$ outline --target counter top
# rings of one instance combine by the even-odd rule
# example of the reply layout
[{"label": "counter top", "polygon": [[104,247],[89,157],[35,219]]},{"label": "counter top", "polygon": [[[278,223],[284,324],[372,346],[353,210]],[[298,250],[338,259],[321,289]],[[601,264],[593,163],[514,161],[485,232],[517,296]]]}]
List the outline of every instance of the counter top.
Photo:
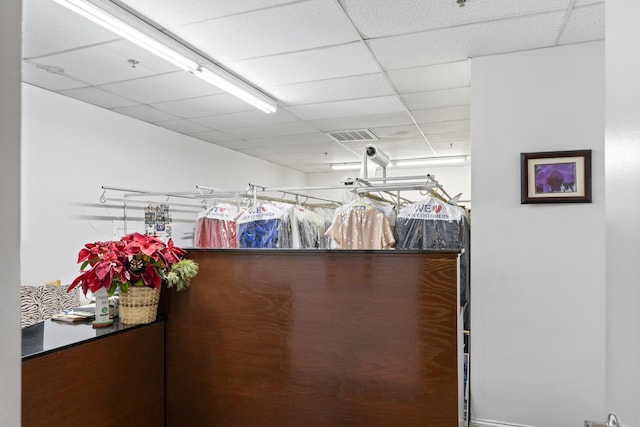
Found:
[{"label": "counter top", "polygon": [[146,325],[127,325],[123,324],[116,318],[111,326],[103,328],[93,328],[91,321],[86,321],[74,323],[69,323],[47,320],[22,329],[22,358],[23,360],[67,347],[76,345],[81,343],[135,328],[144,326]]}]

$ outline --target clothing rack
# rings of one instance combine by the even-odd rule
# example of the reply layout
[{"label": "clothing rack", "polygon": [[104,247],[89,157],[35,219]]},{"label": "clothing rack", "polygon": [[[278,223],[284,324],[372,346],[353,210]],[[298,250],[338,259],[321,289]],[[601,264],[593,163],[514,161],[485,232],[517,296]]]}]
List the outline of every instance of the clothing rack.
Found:
[{"label": "clothing rack", "polygon": [[[206,202],[196,197],[195,193],[191,192],[163,192],[106,186],[101,186],[102,193],[99,199],[100,204],[105,205],[109,202],[122,202],[123,216],[112,219],[123,220],[123,230],[125,234],[128,233],[128,222],[133,219],[139,220],[143,220],[143,217],[132,217],[129,210],[144,210],[144,205],[151,203],[165,204],[179,209],[173,209],[172,212],[185,214],[191,216],[203,209],[206,205]],[[108,197],[107,192],[111,192],[124,193],[119,197]],[[178,202],[171,199],[192,200],[192,203]],[[174,221],[186,222],[186,219],[171,218]],[[165,199],[159,202],[158,198]]]},{"label": "clothing rack", "polygon": [[[394,204],[398,210],[402,206],[414,202],[408,198],[401,196],[401,192],[412,191],[417,191],[424,195],[428,193],[440,198],[445,202],[457,205],[461,194],[451,197],[433,175],[428,175],[372,178],[356,178],[346,181],[342,181],[342,186],[290,187],[270,187],[250,182],[245,190],[223,190],[209,186],[195,185],[196,191],[176,191],[164,192],[106,186],[101,186],[102,193],[99,199],[101,205],[111,201],[122,201],[124,229],[127,233],[127,221],[131,219],[129,215],[129,209],[142,209],[131,206],[147,203],[161,203],[180,208],[177,212],[191,214],[205,208],[211,199],[230,201],[238,203],[253,202],[254,207],[261,200],[300,204],[308,206],[333,207],[342,206],[343,202],[308,194],[313,191],[332,190],[345,190],[350,191],[360,196],[366,195],[371,198]],[[106,196],[109,191],[123,193],[120,198]],[[166,198],[162,203],[151,199]],[[275,197],[273,193],[281,193],[281,197]],[[392,200],[386,199],[383,195],[391,196]],[[322,203],[309,203],[310,199]],[[173,199],[185,200],[178,203]]]}]

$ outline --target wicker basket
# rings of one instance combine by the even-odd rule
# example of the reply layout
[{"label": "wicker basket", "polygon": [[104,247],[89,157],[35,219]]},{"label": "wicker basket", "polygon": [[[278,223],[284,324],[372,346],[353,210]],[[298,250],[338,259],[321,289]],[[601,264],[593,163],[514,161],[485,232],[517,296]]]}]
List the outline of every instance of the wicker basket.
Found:
[{"label": "wicker basket", "polygon": [[157,316],[157,312],[160,293],[160,288],[155,289],[147,287],[142,287],[130,286],[126,293],[120,293],[119,300],[119,313],[120,321],[125,324],[143,324],[150,323],[156,320]]}]

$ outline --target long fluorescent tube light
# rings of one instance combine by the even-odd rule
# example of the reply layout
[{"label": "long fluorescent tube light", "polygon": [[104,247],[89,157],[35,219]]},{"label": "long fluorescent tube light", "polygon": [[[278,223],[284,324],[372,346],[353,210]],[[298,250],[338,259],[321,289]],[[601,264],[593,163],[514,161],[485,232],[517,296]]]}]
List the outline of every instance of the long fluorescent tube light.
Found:
[{"label": "long fluorescent tube light", "polygon": [[[108,1],[92,0],[53,0],[59,4],[100,25],[184,70],[191,72],[196,76],[210,83],[267,113],[271,113],[277,111],[277,102],[244,81],[200,56],[175,40],[118,6]],[[189,50],[186,55],[179,52]]]},{"label": "long fluorescent tube light", "polygon": [[102,9],[93,4],[83,0],[53,0],[57,3],[96,23],[162,58],[186,71],[191,71],[197,68],[198,64],[194,61],[180,54],[163,43],[135,28],[130,24],[124,22],[121,17],[115,17],[114,10],[108,11]]},{"label": "long fluorescent tube light", "polygon": [[464,163],[466,160],[466,156],[452,156],[450,157],[439,157],[420,159],[415,159],[399,160],[392,162],[392,166],[400,167],[423,166],[443,165]]},{"label": "long fluorescent tube light", "polygon": [[256,90],[250,92],[246,89],[239,87],[241,80],[230,74],[225,76],[221,75],[223,70],[219,70],[213,71],[207,68],[200,68],[194,72],[194,75],[250,104],[266,113],[274,113],[277,109],[277,103]]},{"label": "long fluorescent tube light", "polygon": [[355,170],[360,169],[361,165],[361,163],[345,163],[341,164],[331,164],[331,169],[334,170]]}]

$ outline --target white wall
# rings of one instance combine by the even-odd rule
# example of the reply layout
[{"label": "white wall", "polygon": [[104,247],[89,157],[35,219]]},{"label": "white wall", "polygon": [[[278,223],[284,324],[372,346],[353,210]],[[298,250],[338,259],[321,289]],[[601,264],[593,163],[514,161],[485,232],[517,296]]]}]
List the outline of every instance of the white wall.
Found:
[{"label": "white wall", "polygon": [[[196,184],[225,189],[245,189],[250,181],[273,186],[306,186],[304,174],[103,109],[25,84],[23,89],[22,166],[22,284],[35,284],[58,279],[68,284],[78,273],[76,261],[77,253],[85,242],[112,239],[113,222],[87,218],[88,209],[84,204],[89,203],[98,204],[102,185],[106,186],[155,191],[195,191]],[[99,214],[108,217],[122,215],[123,211],[104,208]],[[95,207],[90,214],[96,216]]]},{"label": "white wall", "polygon": [[[603,419],[605,374],[605,318],[604,141],[604,44],[600,42],[472,59],[472,96],[471,100],[473,232],[472,245],[471,373],[472,417],[476,419],[543,427],[582,425],[585,419]],[[593,149],[593,204],[520,205],[520,152]]]},{"label": "white wall", "polygon": [[624,0],[608,0],[606,4],[606,169],[606,245],[607,257],[606,261],[607,297],[606,301],[607,319],[607,353],[606,410],[617,414],[622,425],[628,427],[640,425],[640,367],[637,360],[640,350],[640,287],[638,283],[638,263],[640,259],[640,200],[636,195],[640,193],[640,76],[640,59],[637,54],[640,37],[640,2]]},{"label": "white wall", "polygon": [[20,385],[21,375],[19,309],[20,257],[20,76],[21,0],[5,0],[0,3],[0,81],[0,219],[0,233],[2,240],[0,247],[0,269],[2,276],[0,283],[0,343],[0,424],[4,427],[16,427],[20,425]]}]

